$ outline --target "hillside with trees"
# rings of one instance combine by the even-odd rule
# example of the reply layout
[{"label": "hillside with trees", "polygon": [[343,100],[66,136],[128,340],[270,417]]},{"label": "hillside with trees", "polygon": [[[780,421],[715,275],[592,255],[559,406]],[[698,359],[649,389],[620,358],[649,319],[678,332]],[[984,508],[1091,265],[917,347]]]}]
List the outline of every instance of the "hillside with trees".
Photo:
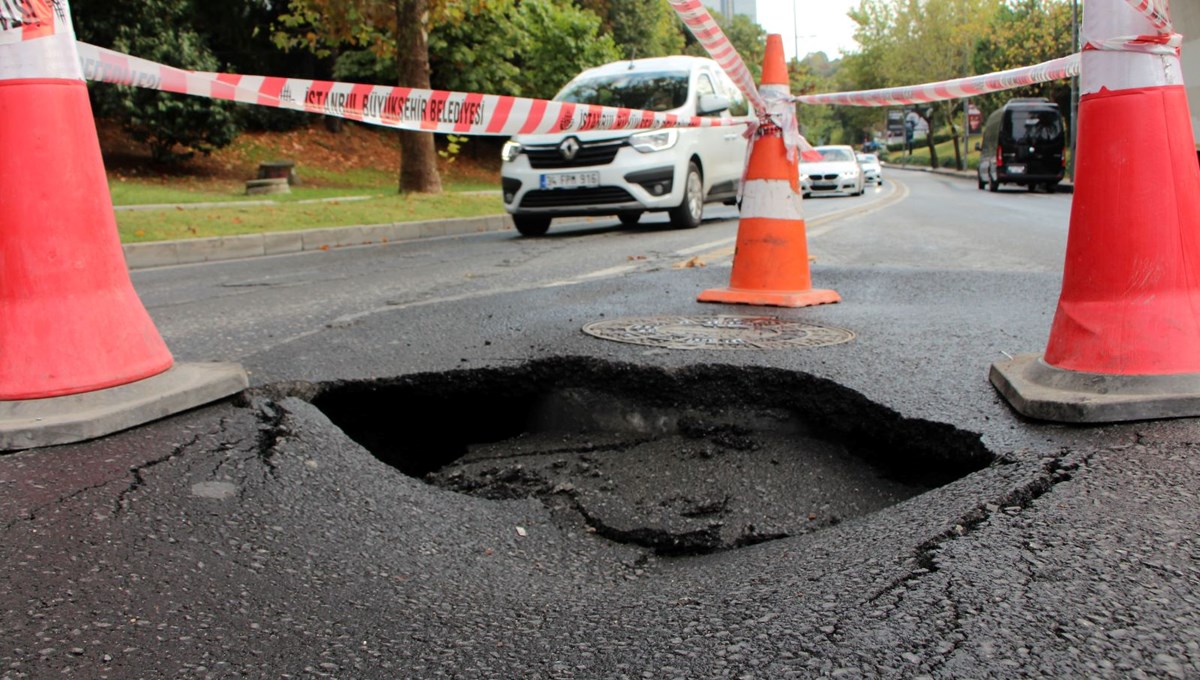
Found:
[{"label": "hillside with trees", "polygon": [[[665,0],[89,0],[71,1],[78,39],[184,69],[330,80],[548,98],[580,70],[617,59],[705,53]],[[1070,0],[862,0],[852,13],[860,50],[834,61],[821,52],[790,63],[793,93],[831,92],[915,84],[1032,64],[1071,53]],[[96,112],[148,147],[157,163],[186,164],[191,157],[227,146],[240,132],[285,131],[308,125],[315,115],[104,84],[91,85]],[[815,142],[858,143],[881,130],[884,116],[881,109],[801,106],[798,115],[806,135]],[[448,142],[429,133],[399,131],[400,158],[396,188],[401,192],[439,192],[437,154]],[[716,17],[748,66],[757,75],[765,44],[765,30],[742,16]],[[1069,83],[1063,81],[1025,91],[994,95],[979,102],[985,110],[1014,95],[1049,96],[1069,110]],[[956,101],[918,109],[935,131],[948,124],[954,134]],[[335,132],[343,122],[329,119],[325,125]]]}]

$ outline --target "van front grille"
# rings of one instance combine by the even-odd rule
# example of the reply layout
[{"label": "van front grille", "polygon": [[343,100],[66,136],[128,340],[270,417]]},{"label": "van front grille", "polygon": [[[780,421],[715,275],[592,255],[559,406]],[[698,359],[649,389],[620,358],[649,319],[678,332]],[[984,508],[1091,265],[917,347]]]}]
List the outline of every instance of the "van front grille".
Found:
[{"label": "van front grille", "polygon": [[563,157],[562,151],[557,146],[537,147],[526,147],[524,151],[533,169],[556,169],[603,165],[607,165],[613,161],[620,147],[625,144],[625,139],[588,143],[581,143],[573,158],[569,160]]},{"label": "van front grille", "polygon": [[636,201],[629,193],[620,187],[596,187],[594,188],[545,190],[533,190],[527,193],[523,199],[520,207],[528,208],[576,207],[581,206],[621,204]]}]

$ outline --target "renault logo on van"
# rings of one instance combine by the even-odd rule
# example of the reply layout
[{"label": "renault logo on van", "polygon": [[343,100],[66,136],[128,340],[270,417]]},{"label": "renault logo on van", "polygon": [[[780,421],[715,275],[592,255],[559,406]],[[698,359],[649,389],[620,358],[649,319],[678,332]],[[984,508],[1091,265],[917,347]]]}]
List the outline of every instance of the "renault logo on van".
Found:
[{"label": "renault logo on van", "polygon": [[559,146],[559,150],[562,157],[568,161],[573,160],[580,148],[580,142],[574,137],[567,137]]}]

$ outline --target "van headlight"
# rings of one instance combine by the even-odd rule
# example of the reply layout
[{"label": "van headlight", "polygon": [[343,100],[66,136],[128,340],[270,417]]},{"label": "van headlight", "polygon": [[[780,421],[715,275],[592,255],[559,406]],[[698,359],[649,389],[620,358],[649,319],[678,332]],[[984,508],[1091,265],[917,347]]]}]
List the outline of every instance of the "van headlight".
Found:
[{"label": "van headlight", "polygon": [[630,136],[629,141],[630,145],[639,152],[648,153],[670,149],[678,142],[678,131],[674,129],[665,129],[636,133]]},{"label": "van headlight", "polygon": [[501,153],[502,160],[505,162],[511,162],[521,153],[523,149],[522,145],[516,142],[509,140],[503,145]]}]

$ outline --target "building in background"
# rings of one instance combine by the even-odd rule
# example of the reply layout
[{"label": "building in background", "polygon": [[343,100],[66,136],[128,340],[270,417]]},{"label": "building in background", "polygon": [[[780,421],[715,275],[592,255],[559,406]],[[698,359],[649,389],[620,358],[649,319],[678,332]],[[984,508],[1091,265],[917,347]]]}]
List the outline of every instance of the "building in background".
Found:
[{"label": "building in background", "polygon": [[703,0],[705,5],[712,10],[716,10],[726,17],[731,17],[738,14],[746,16],[752,22],[757,23],[756,10],[756,0]]}]

